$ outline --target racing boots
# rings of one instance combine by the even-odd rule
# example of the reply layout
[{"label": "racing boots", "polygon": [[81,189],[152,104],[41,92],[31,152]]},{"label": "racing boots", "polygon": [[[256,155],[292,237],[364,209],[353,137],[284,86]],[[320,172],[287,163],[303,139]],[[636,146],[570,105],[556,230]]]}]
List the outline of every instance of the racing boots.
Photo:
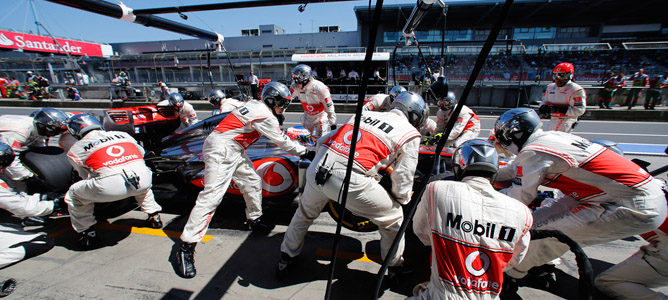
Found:
[{"label": "racing boots", "polygon": [[91,249],[95,247],[100,244],[100,241],[95,230],[96,229],[90,228],[82,232],[77,233],[77,240],[78,246],[82,249],[86,250]]},{"label": "racing boots", "polygon": [[176,271],[178,275],[184,278],[193,278],[196,274],[196,270],[194,262],[194,255],[196,243],[191,243],[183,242],[177,251],[176,256],[177,264]]},{"label": "racing boots", "polygon": [[291,268],[289,267],[295,262],[295,258],[294,257],[290,257],[287,253],[281,252],[281,257],[277,265],[276,271],[276,275],[278,279],[282,279],[286,278],[289,274]]},{"label": "racing boots", "polygon": [[247,222],[246,223],[250,230],[257,234],[266,235],[270,233],[275,226],[272,222],[268,221],[266,217],[264,215],[254,220],[247,220]]},{"label": "racing boots", "polygon": [[155,212],[150,214],[149,215],[147,221],[150,228],[159,229],[163,228],[163,224],[160,217],[159,212]]}]

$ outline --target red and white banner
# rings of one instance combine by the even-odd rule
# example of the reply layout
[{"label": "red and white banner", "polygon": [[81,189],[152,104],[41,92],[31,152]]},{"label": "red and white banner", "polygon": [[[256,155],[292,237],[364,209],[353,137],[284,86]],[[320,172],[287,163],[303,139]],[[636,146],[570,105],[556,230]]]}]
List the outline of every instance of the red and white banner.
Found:
[{"label": "red and white banner", "polygon": [[64,39],[56,39],[61,48],[49,37],[8,31],[0,31],[0,48],[19,49],[27,51],[33,51],[65,54],[65,51],[71,55],[106,56],[111,56],[113,53],[111,45],[91,43]]}]

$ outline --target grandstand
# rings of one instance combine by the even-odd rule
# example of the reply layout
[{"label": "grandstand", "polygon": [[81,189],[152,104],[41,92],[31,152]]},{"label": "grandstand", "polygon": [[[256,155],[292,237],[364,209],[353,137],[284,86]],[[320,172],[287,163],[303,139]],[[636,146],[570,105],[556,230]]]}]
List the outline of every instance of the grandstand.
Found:
[{"label": "grandstand", "polygon": [[[608,70],[630,74],[643,67],[650,74],[663,73],[668,67],[668,29],[664,23],[668,2],[661,0],[649,0],[639,4],[621,0],[586,1],[582,0],[517,0],[513,6],[498,40],[479,79],[483,83],[539,82],[548,78],[552,67],[559,62],[570,61],[576,66],[576,80],[595,82]],[[392,79],[396,69],[396,78],[402,83],[418,83],[426,65],[434,69],[440,66],[442,51],[446,75],[454,82],[466,79],[484,40],[501,8],[496,1],[459,1],[448,4],[447,16],[437,7],[432,8],[416,30],[416,37],[420,42],[426,61],[418,60],[416,45],[395,47],[403,25],[415,4],[386,5],[381,18],[376,52],[397,53],[384,65],[380,65],[382,74]],[[210,53],[212,80],[218,84],[229,85],[241,74],[254,70],[258,77],[289,81],[291,68],[298,62],[291,60],[292,54],[317,53],[364,52],[369,30],[370,18],[369,6],[361,6],[354,9],[359,29],[354,32],[332,32],[293,34],[286,33],[276,25],[261,25],[257,35],[233,37],[227,37],[225,42],[234,70],[228,65],[227,53],[214,52]],[[153,84],[159,80],[173,84],[181,83],[185,86],[203,86],[208,84],[207,52],[200,51],[208,46],[208,42],[196,38],[170,41],[159,41],[111,44],[116,55],[104,58],[78,57],[77,61],[91,77],[91,81],[104,85],[108,83],[114,73],[124,70],[134,83]],[[55,75],[62,83],[76,72],[71,61],[60,55],[51,56],[37,53],[0,51],[1,76],[14,76],[23,81],[24,71],[31,70],[46,73],[50,63]],[[345,64],[338,62],[330,66],[336,75]],[[321,68],[319,76],[324,76]]]}]

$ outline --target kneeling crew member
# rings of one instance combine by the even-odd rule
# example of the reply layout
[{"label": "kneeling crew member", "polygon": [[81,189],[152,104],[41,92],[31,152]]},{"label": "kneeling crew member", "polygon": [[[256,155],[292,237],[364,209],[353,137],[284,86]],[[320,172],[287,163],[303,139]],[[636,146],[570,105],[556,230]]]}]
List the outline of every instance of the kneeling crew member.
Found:
[{"label": "kneeling crew member", "polygon": [[89,114],[80,114],[71,117],[68,123],[69,132],[79,140],[72,146],[67,154],[68,160],[83,180],[74,183],[65,195],[65,201],[68,205],[73,228],[77,232],[79,246],[83,248],[95,247],[99,240],[93,225],[97,224],[94,214],[94,204],[98,202],[111,202],[130,197],[134,197],[143,212],[149,215],[147,222],[150,228],[161,228],[162,224],[159,214],[162,207],[155,202],[152,190],[152,173],[143,160],[144,150],[130,135],[124,132],[112,131],[104,131],[99,121],[93,116]]}]

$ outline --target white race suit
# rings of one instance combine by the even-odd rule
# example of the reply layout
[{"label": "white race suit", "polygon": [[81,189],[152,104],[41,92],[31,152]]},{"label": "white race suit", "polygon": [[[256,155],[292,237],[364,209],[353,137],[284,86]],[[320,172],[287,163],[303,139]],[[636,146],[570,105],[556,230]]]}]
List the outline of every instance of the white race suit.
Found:
[{"label": "white race suit", "polygon": [[289,139],[280,129],[277,118],[273,115],[269,107],[259,100],[250,100],[230,113],[225,117],[205,140],[202,151],[205,165],[204,189],[199,193],[195,206],[191,212],[181,237],[182,242],[195,243],[201,241],[207,230],[214,212],[221,202],[233,176],[243,195],[246,205],[246,216],[248,220],[254,220],[262,216],[262,180],[256,172],[250,159],[245,150],[263,135],[284,150],[295,155],[302,155],[307,151],[302,145]]},{"label": "white race suit", "polygon": [[[403,239],[394,257],[387,258],[386,256],[403,220],[401,205],[410,202],[414,174],[417,164],[420,134],[407,120],[403,113],[397,110],[386,112],[366,111],[362,113],[359,137],[357,142],[352,174],[350,180],[346,208],[357,215],[368,218],[379,227],[381,238],[381,257],[388,260],[392,266],[401,264],[404,245]],[[305,236],[311,224],[319,215],[323,208],[330,199],[337,200],[345,175],[347,162],[352,138],[354,118],[350,118],[347,124],[323,137],[318,142],[318,148],[316,156],[307,170],[307,182],[297,210],[289,224],[280,250],[293,258],[301,252]],[[394,171],[390,174],[392,189],[389,194],[378,182],[378,170],[386,168],[394,163]],[[330,166],[333,172],[323,185],[318,185],[314,179],[320,165]]]},{"label": "white race suit", "polygon": [[526,205],[495,190],[487,178],[480,177],[464,177],[462,182],[448,181],[438,181],[430,183],[427,187],[413,219],[413,228],[416,235],[425,245],[431,246],[431,277],[426,286],[414,299],[498,299],[503,283],[503,270],[519,263],[526,253],[530,240],[529,230],[532,224],[531,212]]},{"label": "white race suit", "polygon": [[[501,181],[513,178],[513,185],[502,192],[527,204],[535,199],[539,184],[558,189],[566,195],[556,202],[576,200],[578,204],[573,208],[569,205],[554,205],[537,209],[534,214],[547,215],[551,216],[534,222],[534,229],[560,230],[583,247],[607,242],[650,231],[660,226],[666,217],[666,198],[661,188],[662,183],[636,164],[602,146],[575,135],[558,131],[543,131],[539,128],[528,139],[516,158],[509,164],[501,168],[497,179]],[[530,268],[542,265],[561,256],[569,247],[553,238],[532,241],[528,254],[521,264],[507,271],[511,277],[522,278]],[[544,208],[550,212],[541,212]]]},{"label": "white race suit", "polygon": [[[152,190],[152,173],[143,160],[144,150],[130,135],[124,132],[113,131],[93,130],[87,134],[72,146],[67,154],[68,160],[82,179],[72,185],[66,194],[64,199],[68,206],[73,228],[78,232],[82,232],[97,223],[93,214],[95,202],[110,202],[134,196],[142,211],[150,214],[161,211],[161,207],[155,202]],[[138,177],[137,181],[133,183],[132,177]]]},{"label": "white race suit", "polygon": [[292,92],[291,95],[293,99],[298,98],[303,108],[304,112],[303,126],[307,129],[317,138],[318,138],[330,131],[330,125],[336,124],[336,115],[330,93],[329,88],[323,83],[315,79],[311,79],[305,86],[299,88],[294,83],[290,88]]}]

